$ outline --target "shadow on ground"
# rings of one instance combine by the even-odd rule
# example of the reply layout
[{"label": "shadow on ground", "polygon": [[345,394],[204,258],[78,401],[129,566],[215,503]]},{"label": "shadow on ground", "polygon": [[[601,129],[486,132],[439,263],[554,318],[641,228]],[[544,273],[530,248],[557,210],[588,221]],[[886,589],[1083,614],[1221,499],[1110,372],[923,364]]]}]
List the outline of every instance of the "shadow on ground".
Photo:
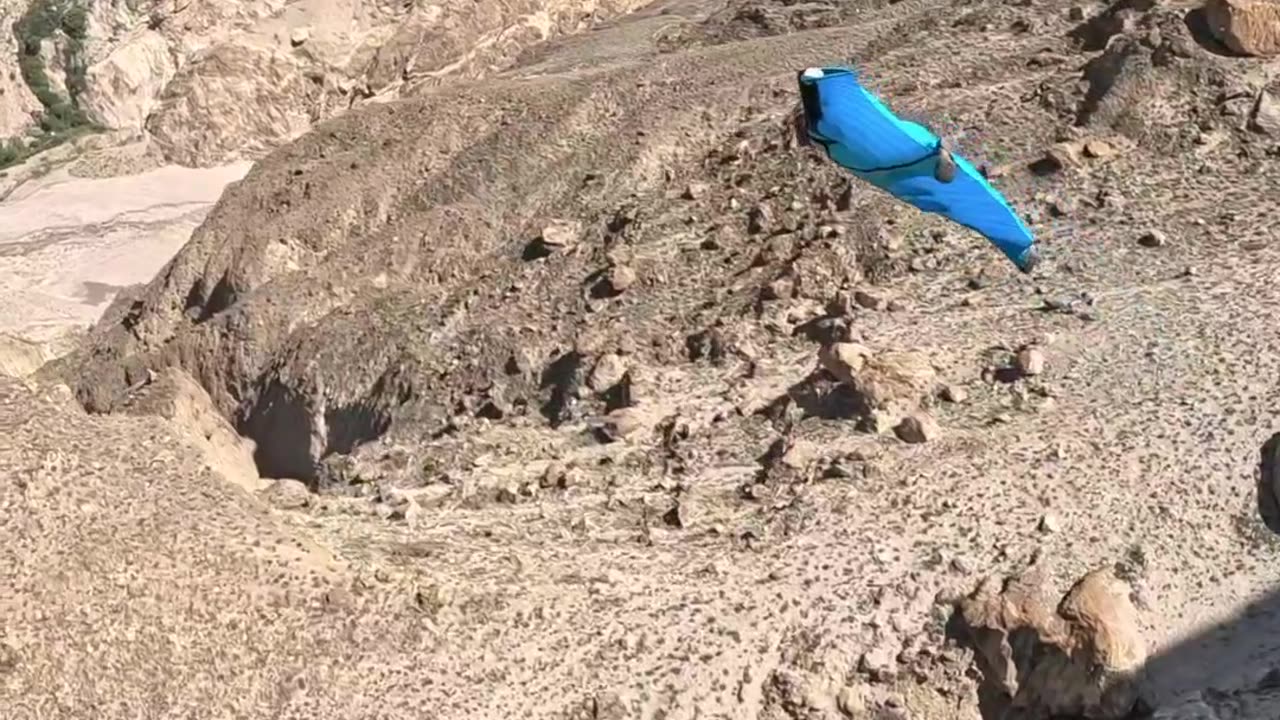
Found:
[{"label": "shadow on ground", "polygon": [[[1185,704],[1184,715],[1170,715],[1201,720],[1229,720],[1233,718],[1280,718],[1280,588],[1275,588],[1258,600],[1247,605],[1236,615],[1150,658],[1145,666],[1144,704],[1158,708],[1173,708]],[[1192,707],[1199,701],[1217,712],[1209,713]],[[1149,710],[1134,713],[1134,718],[1151,717]]]}]

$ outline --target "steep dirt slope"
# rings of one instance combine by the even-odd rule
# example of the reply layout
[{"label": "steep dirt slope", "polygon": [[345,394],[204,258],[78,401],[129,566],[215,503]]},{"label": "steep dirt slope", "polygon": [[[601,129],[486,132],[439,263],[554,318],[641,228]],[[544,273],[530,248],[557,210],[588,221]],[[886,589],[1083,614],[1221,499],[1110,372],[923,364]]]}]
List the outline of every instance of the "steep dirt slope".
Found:
[{"label": "steep dirt slope", "polygon": [[[375,567],[413,603],[403,611],[352,609],[350,643],[332,651],[363,674],[359,690],[315,661],[299,683],[321,696],[237,697],[246,709],[384,716],[429,707],[438,717],[1047,718],[1052,714],[1119,718],[1141,703],[1219,718],[1264,716],[1273,697],[1274,621],[1199,635],[1280,581],[1275,540],[1257,516],[1253,470],[1280,394],[1274,325],[1277,138],[1256,121],[1275,63],[1231,56],[1191,31],[1185,6],[1120,5],[1089,21],[1064,4],[714,5],[659,4],[593,33],[549,44],[499,76],[345,114],[273,153],[228,191],[183,251],[144,290],[103,319],[83,352],[57,368],[92,412],[122,411],[164,369],[188,371],[255,446],[263,475],[303,480],[317,493],[286,503],[344,561]],[[896,109],[959,134],[1041,235],[1047,263],[1034,277],[1020,277],[980,239],[872,193],[789,139],[795,69],[853,58]],[[998,582],[954,610],[986,574],[1022,573],[1030,565],[1051,605],[1027,604]],[[1115,568],[1082,584],[1053,612],[1052,602],[1087,570]],[[350,692],[386,705],[328,704]],[[1259,602],[1250,614],[1270,621],[1275,603]]]}]

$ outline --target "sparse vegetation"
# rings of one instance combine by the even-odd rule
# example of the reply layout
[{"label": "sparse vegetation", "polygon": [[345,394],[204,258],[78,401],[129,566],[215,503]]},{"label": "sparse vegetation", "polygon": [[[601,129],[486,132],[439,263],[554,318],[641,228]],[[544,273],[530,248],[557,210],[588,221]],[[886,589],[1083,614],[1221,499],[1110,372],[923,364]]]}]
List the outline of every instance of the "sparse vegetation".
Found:
[{"label": "sparse vegetation", "polygon": [[[24,81],[44,108],[36,131],[28,138],[0,139],[0,168],[8,167],[78,136],[98,129],[78,105],[78,98],[85,90],[86,68],[83,58],[83,43],[87,35],[88,14],[81,0],[37,0],[22,18],[14,23],[13,30],[19,44],[19,67]],[[59,52],[65,73],[65,95],[56,88],[50,78],[43,50],[47,41],[53,41],[55,52]]]}]

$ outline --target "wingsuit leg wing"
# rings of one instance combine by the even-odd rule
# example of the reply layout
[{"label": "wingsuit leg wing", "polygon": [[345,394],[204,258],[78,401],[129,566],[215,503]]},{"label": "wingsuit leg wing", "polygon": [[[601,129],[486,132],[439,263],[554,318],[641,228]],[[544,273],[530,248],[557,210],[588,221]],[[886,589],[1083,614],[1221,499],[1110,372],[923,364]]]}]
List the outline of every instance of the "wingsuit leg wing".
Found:
[{"label": "wingsuit leg wing", "polygon": [[845,66],[807,68],[796,73],[806,136],[823,149],[830,160],[861,179],[923,211],[938,214],[985,237],[1024,273],[1028,273],[1038,264],[1039,254],[1033,234],[1005,199],[971,163],[947,146],[936,134],[920,124],[900,119],[883,102],[860,84],[855,71]]}]

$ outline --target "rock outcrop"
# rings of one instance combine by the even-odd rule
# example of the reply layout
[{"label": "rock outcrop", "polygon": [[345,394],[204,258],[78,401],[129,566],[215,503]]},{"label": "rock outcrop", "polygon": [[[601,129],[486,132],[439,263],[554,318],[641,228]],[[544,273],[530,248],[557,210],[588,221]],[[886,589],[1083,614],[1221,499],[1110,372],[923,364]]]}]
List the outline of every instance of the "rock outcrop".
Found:
[{"label": "rock outcrop", "polygon": [[17,39],[9,29],[13,20],[25,12],[25,2],[21,0],[0,0],[0,18],[3,22],[3,30],[0,34],[0,139],[19,136],[36,122],[34,115],[40,108],[39,102],[23,80],[17,63],[19,47]]},{"label": "rock outcrop", "polygon": [[167,86],[145,125],[169,159],[183,165],[202,166],[220,163],[232,158],[256,158],[271,148],[300,136],[319,113],[316,107],[323,91],[303,76],[302,69],[292,57],[281,51],[260,49],[237,44],[220,44],[197,53]]},{"label": "rock outcrop", "polygon": [[1040,718],[1075,716],[1112,720],[1129,717],[1139,698],[1141,674],[1147,651],[1127,584],[1115,576],[1111,568],[1096,569],[1082,577],[1056,605],[1049,597],[1039,568],[1033,567],[1021,575],[1010,579],[987,578],[960,606],[961,616],[973,642],[986,683],[994,689],[994,696],[1008,698],[1009,711],[1017,717]]},{"label": "rock outcrop", "polygon": [[86,74],[86,90],[80,100],[85,110],[101,125],[114,129],[142,129],[176,71],[168,43],[161,33],[149,30],[143,30],[114,48],[106,58],[88,68]]},{"label": "rock outcrop", "polygon": [[52,357],[46,347],[32,341],[5,333],[0,333],[0,376],[5,376],[13,378],[21,378],[33,373]]}]

